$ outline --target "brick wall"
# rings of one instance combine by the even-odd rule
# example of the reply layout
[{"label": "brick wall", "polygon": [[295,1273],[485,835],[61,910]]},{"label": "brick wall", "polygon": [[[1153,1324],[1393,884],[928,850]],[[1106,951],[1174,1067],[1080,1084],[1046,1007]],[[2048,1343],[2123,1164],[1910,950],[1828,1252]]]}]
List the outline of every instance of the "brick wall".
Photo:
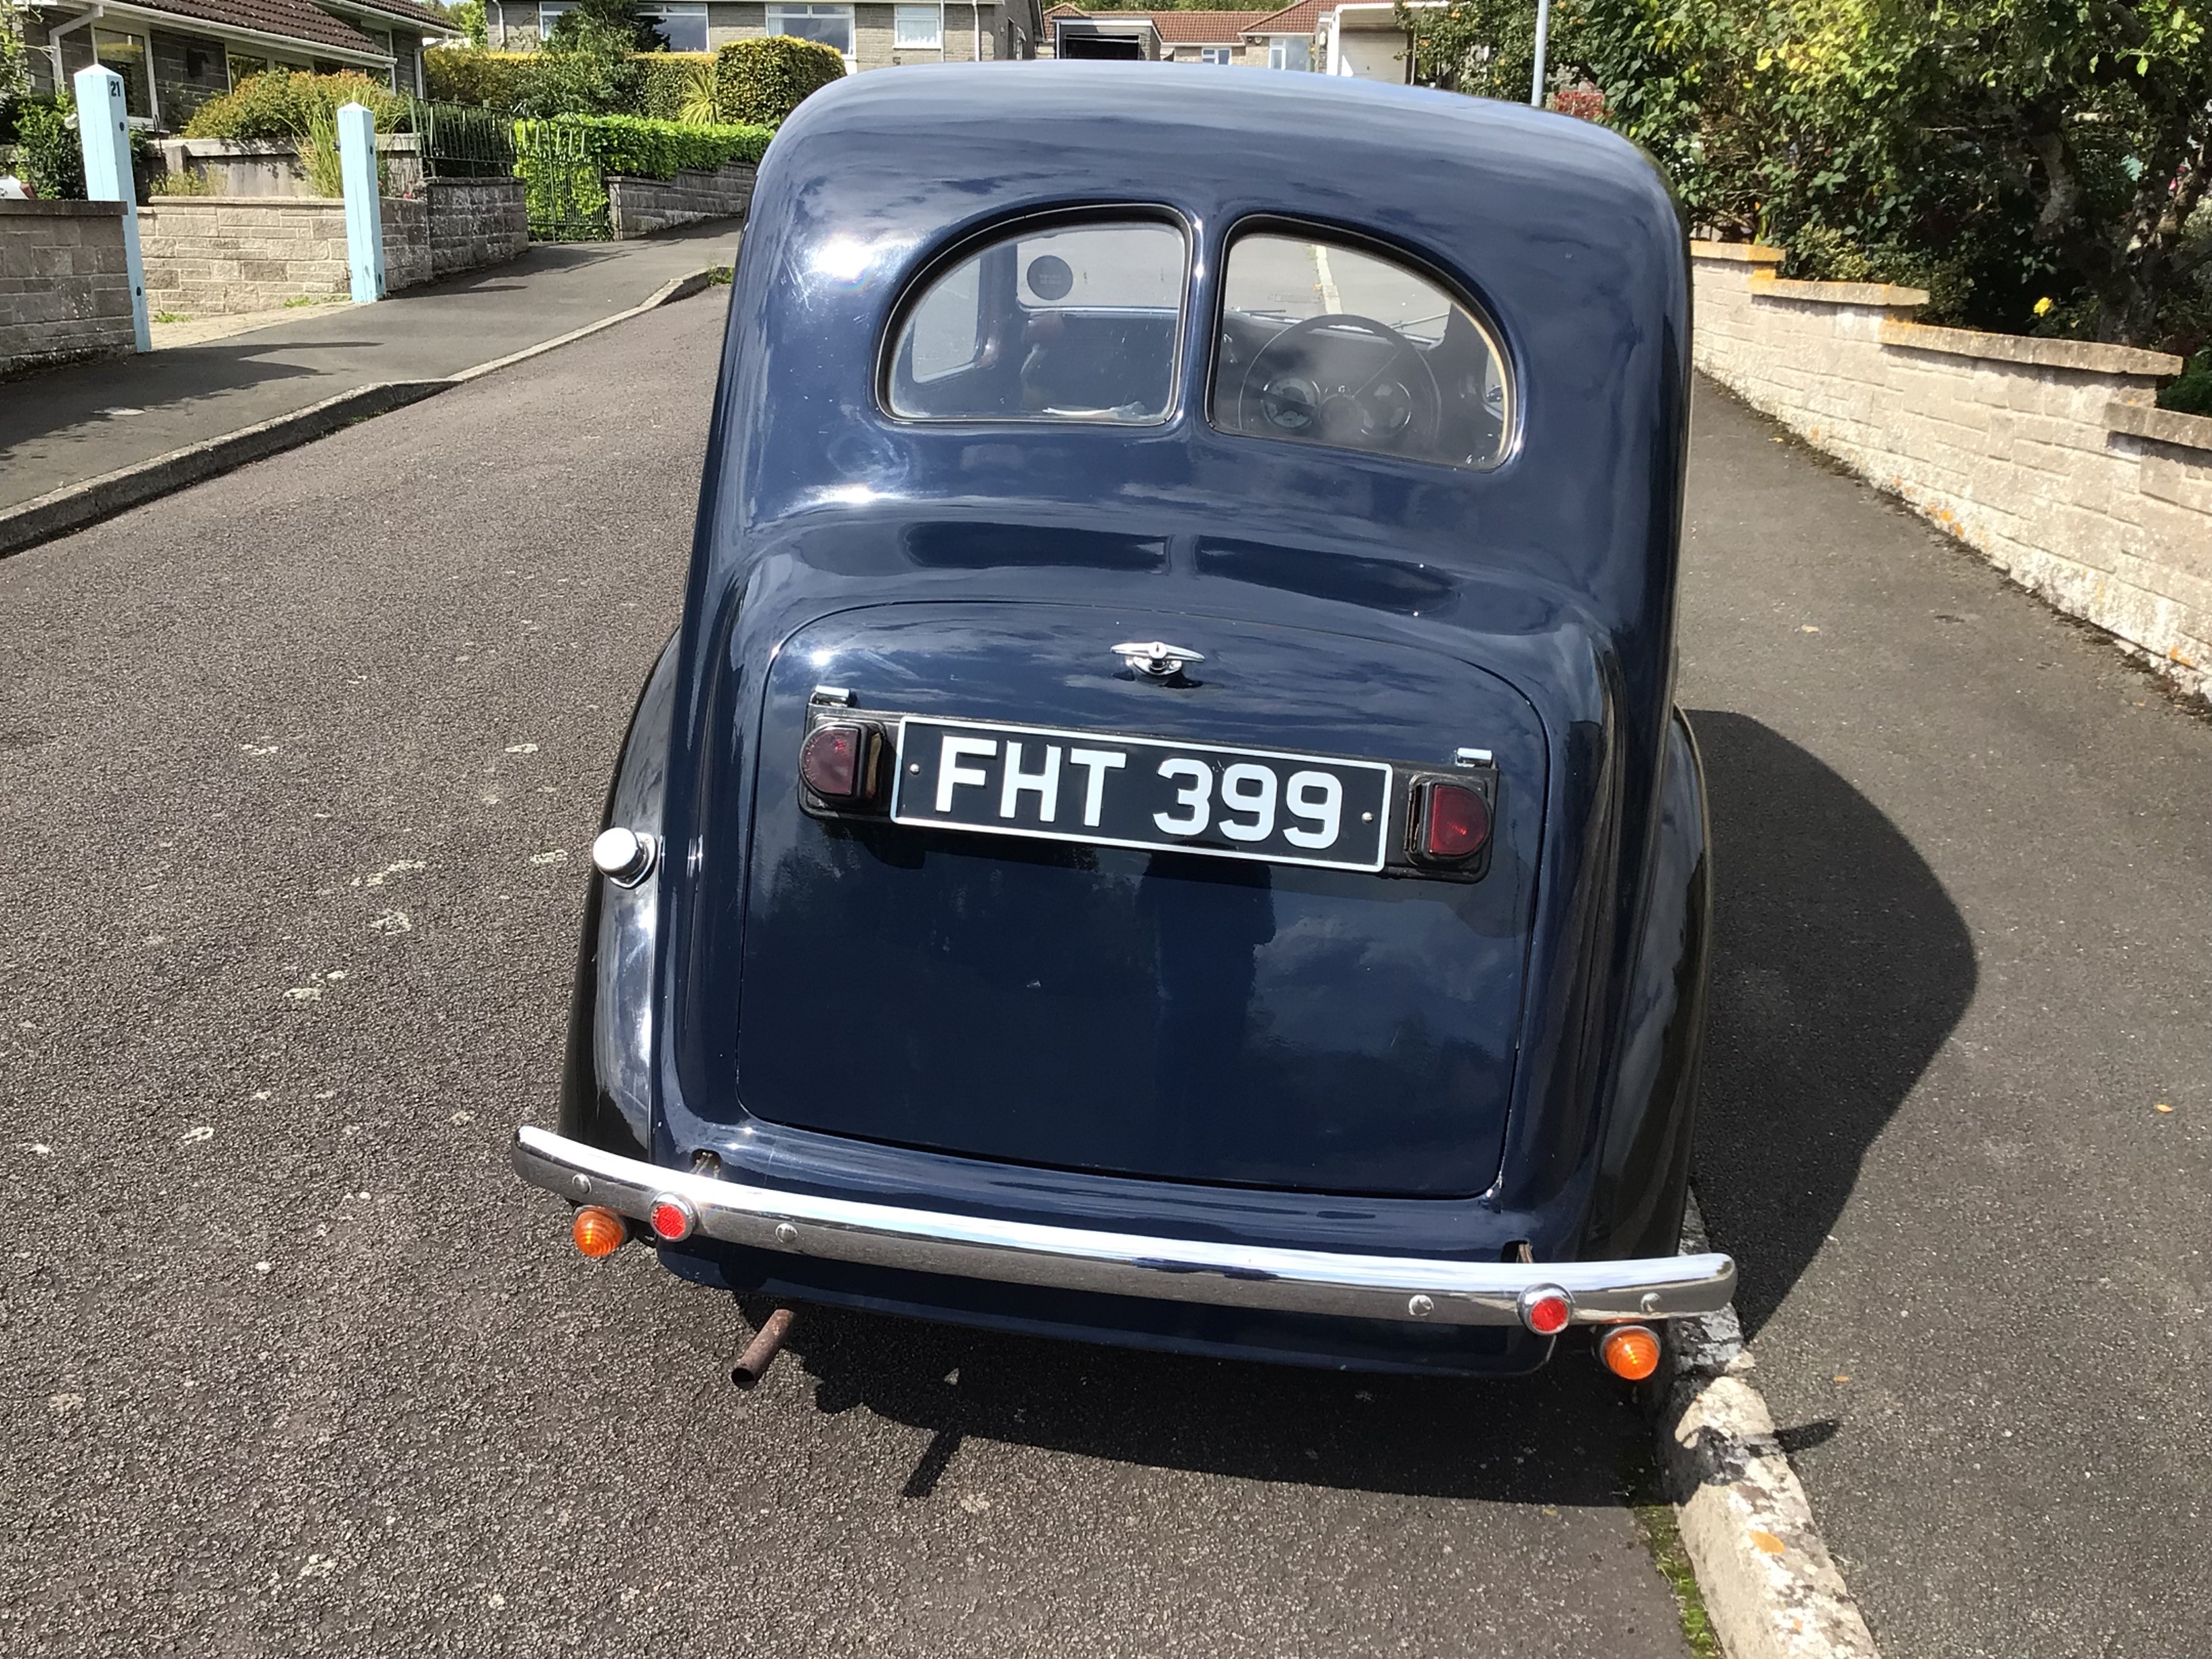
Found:
[{"label": "brick wall", "polygon": [[276,308],[293,298],[347,295],[350,289],[343,204],[337,199],[303,198],[159,198],[138,209],[148,301],[152,307],[193,316],[246,313]]},{"label": "brick wall", "polygon": [[122,210],[117,204],[0,199],[0,374],[131,351],[136,344],[131,299],[125,256]]},{"label": "brick wall", "polygon": [[386,265],[386,287],[388,294],[429,282],[434,275],[428,202],[420,198],[383,198],[380,203]]},{"label": "brick wall", "polygon": [[1887,285],[1778,281],[1778,250],[1692,243],[1698,367],[1917,511],[2059,608],[2109,631],[2200,691],[2212,672],[2212,419],[2155,409],[2157,385],[2182,369],[2179,358],[2127,348],[1931,327],[1911,321],[1926,294]]},{"label": "brick wall", "polygon": [[528,243],[526,193],[521,180],[512,179],[432,180],[427,184],[428,225],[433,276],[438,277],[509,260],[526,252]]},{"label": "brick wall", "polygon": [[753,191],[756,169],[750,163],[732,163],[714,173],[684,171],[667,181],[610,175],[606,179],[615,240],[625,240],[645,236],[672,227],[711,218],[741,216],[748,210]]}]

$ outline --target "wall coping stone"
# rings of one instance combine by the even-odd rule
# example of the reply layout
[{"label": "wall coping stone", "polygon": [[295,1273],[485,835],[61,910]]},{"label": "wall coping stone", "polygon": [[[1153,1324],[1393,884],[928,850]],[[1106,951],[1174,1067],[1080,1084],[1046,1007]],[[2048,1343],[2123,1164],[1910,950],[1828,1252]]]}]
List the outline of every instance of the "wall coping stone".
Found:
[{"label": "wall coping stone", "polygon": [[1897,319],[1884,319],[1879,336],[1884,345],[1958,356],[1986,358],[2091,373],[2156,379],[2179,375],[2185,367],[2182,359],[2170,355],[2112,344],[1990,333],[1930,325]]},{"label": "wall coping stone", "polygon": [[1753,244],[1739,244],[1694,240],[1688,244],[1693,258],[1753,264],[1778,264],[1786,258],[1786,250]]},{"label": "wall coping stone", "polygon": [[46,198],[26,199],[0,198],[0,216],[94,217],[121,218],[123,205],[120,202],[71,200]]},{"label": "wall coping stone", "polygon": [[2112,430],[2175,446],[2212,452],[2212,417],[2125,402],[2115,402],[2107,407],[2106,420]]},{"label": "wall coping stone", "polygon": [[1928,291],[1885,283],[1781,279],[1767,274],[1755,274],[1750,280],[1748,291],[1758,296],[1856,306],[1915,309],[1925,306],[1930,298]]},{"label": "wall coping stone", "polygon": [[264,195],[208,196],[157,196],[136,204],[140,210],[160,210],[247,209],[288,211],[343,210],[343,198]]}]

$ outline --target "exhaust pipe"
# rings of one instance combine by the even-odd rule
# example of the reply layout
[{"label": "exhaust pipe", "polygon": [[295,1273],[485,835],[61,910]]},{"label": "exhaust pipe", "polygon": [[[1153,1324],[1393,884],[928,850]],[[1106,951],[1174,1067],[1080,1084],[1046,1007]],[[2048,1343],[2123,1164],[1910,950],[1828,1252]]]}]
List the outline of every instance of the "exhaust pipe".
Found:
[{"label": "exhaust pipe", "polygon": [[783,1348],[795,1316],[793,1309],[776,1308],[733,1361],[730,1370],[732,1383],[741,1389],[750,1389],[755,1386]]}]

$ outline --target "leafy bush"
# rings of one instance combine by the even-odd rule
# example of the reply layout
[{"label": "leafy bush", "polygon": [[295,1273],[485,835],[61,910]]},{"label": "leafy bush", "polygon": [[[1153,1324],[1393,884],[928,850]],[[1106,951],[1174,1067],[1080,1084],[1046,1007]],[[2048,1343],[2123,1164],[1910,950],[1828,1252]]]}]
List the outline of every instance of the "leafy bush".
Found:
[{"label": "leafy bush", "polygon": [[[712,171],[732,161],[758,161],[774,135],[765,128],[743,125],[699,126],[642,118],[564,116],[544,121],[522,120],[516,123],[517,173],[524,179],[531,217],[540,222],[556,217],[556,204],[564,198],[574,204],[580,217],[604,222],[608,205],[605,179],[608,174],[666,179],[683,169]],[[574,135],[577,154],[564,157],[551,145],[536,141],[556,135]]]},{"label": "leafy bush", "polygon": [[155,176],[150,182],[149,196],[170,198],[208,196],[216,193],[218,187],[204,171],[188,167],[179,171],[166,171]]},{"label": "leafy bush", "polygon": [[432,46],[423,50],[427,95],[434,100],[511,111],[536,91],[548,61],[538,52],[501,52],[461,47]]},{"label": "leafy bush", "polygon": [[25,100],[16,106],[18,164],[22,177],[40,197],[51,199],[84,199],[87,188],[77,131],[65,123],[73,112],[73,101],[65,97],[58,100]]},{"label": "leafy bush", "polygon": [[2183,375],[2165,388],[2159,400],[2160,406],[2182,412],[2212,416],[2212,346],[2208,346],[2191,357]]},{"label": "leafy bush", "polygon": [[635,58],[642,79],[641,106],[635,112],[651,118],[675,120],[692,125],[710,125],[720,119],[714,100],[715,60],[712,53],[658,52],[641,55]]},{"label": "leafy bush", "polygon": [[230,93],[203,104],[183,129],[185,137],[241,140],[289,139],[307,135],[318,118],[334,121],[336,111],[348,102],[359,102],[371,111],[380,133],[407,130],[409,100],[380,82],[354,71],[323,76],[279,69],[252,75]]},{"label": "leafy bush", "polygon": [[844,59],[833,47],[785,36],[740,40],[724,46],[716,55],[715,106],[722,120],[772,128],[781,124],[807,95],[845,76]]}]

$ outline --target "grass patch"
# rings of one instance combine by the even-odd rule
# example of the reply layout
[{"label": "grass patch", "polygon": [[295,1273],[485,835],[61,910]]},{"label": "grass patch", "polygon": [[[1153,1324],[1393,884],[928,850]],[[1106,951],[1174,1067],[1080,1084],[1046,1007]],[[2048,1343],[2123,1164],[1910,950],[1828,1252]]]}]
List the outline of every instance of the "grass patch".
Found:
[{"label": "grass patch", "polygon": [[187,315],[166,310],[153,313],[151,320],[157,323],[169,324],[180,323],[191,320]]},{"label": "grass patch", "polygon": [[282,302],[284,308],[295,308],[319,305],[344,302],[350,297],[345,295],[305,295],[291,297]]},{"label": "grass patch", "polygon": [[1635,1516],[1656,1567],[1672,1591],[1685,1641],[1694,1659],[1725,1659],[1676,1523],[1674,1506],[1666,1500],[1658,1467],[1646,1455],[1623,1469],[1623,1498]]},{"label": "grass patch", "polygon": [[733,281],[733,265],[724,264],[711,268],[707,274],[707,281],[709,285],[728,285]]}]

